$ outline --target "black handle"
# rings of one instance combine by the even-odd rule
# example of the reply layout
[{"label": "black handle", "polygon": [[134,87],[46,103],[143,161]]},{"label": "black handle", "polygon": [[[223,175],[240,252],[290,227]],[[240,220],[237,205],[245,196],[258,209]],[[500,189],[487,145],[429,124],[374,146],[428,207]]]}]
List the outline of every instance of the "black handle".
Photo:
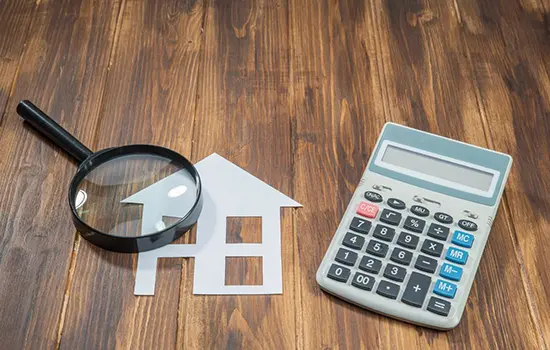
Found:
[{"label": "black handle", "polygon": [[81,163],[89,156],[94,153],[84,145],[77,139],[58,124],[37,107],[29,101],[23,100],[17,105],[17,113],[41,133],[63,149]]}]

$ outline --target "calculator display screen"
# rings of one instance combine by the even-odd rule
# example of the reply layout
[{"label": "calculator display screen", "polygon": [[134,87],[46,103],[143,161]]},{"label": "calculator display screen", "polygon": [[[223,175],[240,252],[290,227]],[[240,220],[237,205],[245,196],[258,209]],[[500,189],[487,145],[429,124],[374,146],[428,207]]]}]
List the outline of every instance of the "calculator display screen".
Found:
[{"label": "calculator display screen", "polygon": [[409,170],[413,173],[418,173],[426,175],[431,178],[435,178],[443,180],[447,183],[458,184],[464,187],[470,188],[485,192],[489,192],[492,188],[494,180],[495,174],[454,162],[430,155],[410,149],[403,148],[389,144],[386,148],[381,160],[382,162],[402,169]]}]

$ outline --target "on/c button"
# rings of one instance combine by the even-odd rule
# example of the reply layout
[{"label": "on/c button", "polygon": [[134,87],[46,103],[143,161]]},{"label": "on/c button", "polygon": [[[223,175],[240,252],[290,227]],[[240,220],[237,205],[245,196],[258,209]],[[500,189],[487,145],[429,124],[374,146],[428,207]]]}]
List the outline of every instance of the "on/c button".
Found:
[{"label": "on/c button", "polygon": [[377,206],[364,201],[361,201],[357,209],[357,214],[361,215],[368,218],[375,218],[379,210]]}]

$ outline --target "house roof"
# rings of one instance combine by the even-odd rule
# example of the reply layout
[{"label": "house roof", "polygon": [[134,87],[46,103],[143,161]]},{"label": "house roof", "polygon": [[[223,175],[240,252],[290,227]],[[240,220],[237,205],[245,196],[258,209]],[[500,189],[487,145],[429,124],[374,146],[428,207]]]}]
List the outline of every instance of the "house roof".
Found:
[{"label": "house roof", "polygon": [[[216,153],[214,153],[200,161],[195,165],[201,177],[204,195],[218,207],[222,205],[229,208],[233,211],[246,213],[254,211],[254,207],[262,206],[292,207],[301,207],[302,205],[247,172]],[[172,189],[182,184],[192,188],[192,183],[183,171],[175,173],[123,200],[124,203],[139,203],[152,202],[168,211],[182,211],[181,205],[188,206],[182,196],[174,203],[170,198],[166,204],[161,205],[161,202],[168,200],[166,194]],[[167,213],[163,215],[175,215]],[[173,208],[174,204],[178,206]],[[160,196],[155,195],[157,192]],[[173,204],[165,205],[172,202]]]}]

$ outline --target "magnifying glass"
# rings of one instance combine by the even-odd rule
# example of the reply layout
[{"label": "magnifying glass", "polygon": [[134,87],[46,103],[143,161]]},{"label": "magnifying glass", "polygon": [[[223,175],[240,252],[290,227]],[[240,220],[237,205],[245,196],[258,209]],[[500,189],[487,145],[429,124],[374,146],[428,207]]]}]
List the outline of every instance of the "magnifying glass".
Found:
[{"label": "magnifying glass", "polygon": [[153,145],[140,144],[109,148],[94,153],[28,100],[23,100],[17,105],[17,113],[41,133],[47,137],[79,162],[78,168],[70,184],[68,198],[70,208],[75,226],[84,238],[93,244],[107,250],[125,253],[143,252],[158,248],[176,240],[195,225],[202,209],[201,179],[198,172],[191,162],[181,155],[169,149]]}]

